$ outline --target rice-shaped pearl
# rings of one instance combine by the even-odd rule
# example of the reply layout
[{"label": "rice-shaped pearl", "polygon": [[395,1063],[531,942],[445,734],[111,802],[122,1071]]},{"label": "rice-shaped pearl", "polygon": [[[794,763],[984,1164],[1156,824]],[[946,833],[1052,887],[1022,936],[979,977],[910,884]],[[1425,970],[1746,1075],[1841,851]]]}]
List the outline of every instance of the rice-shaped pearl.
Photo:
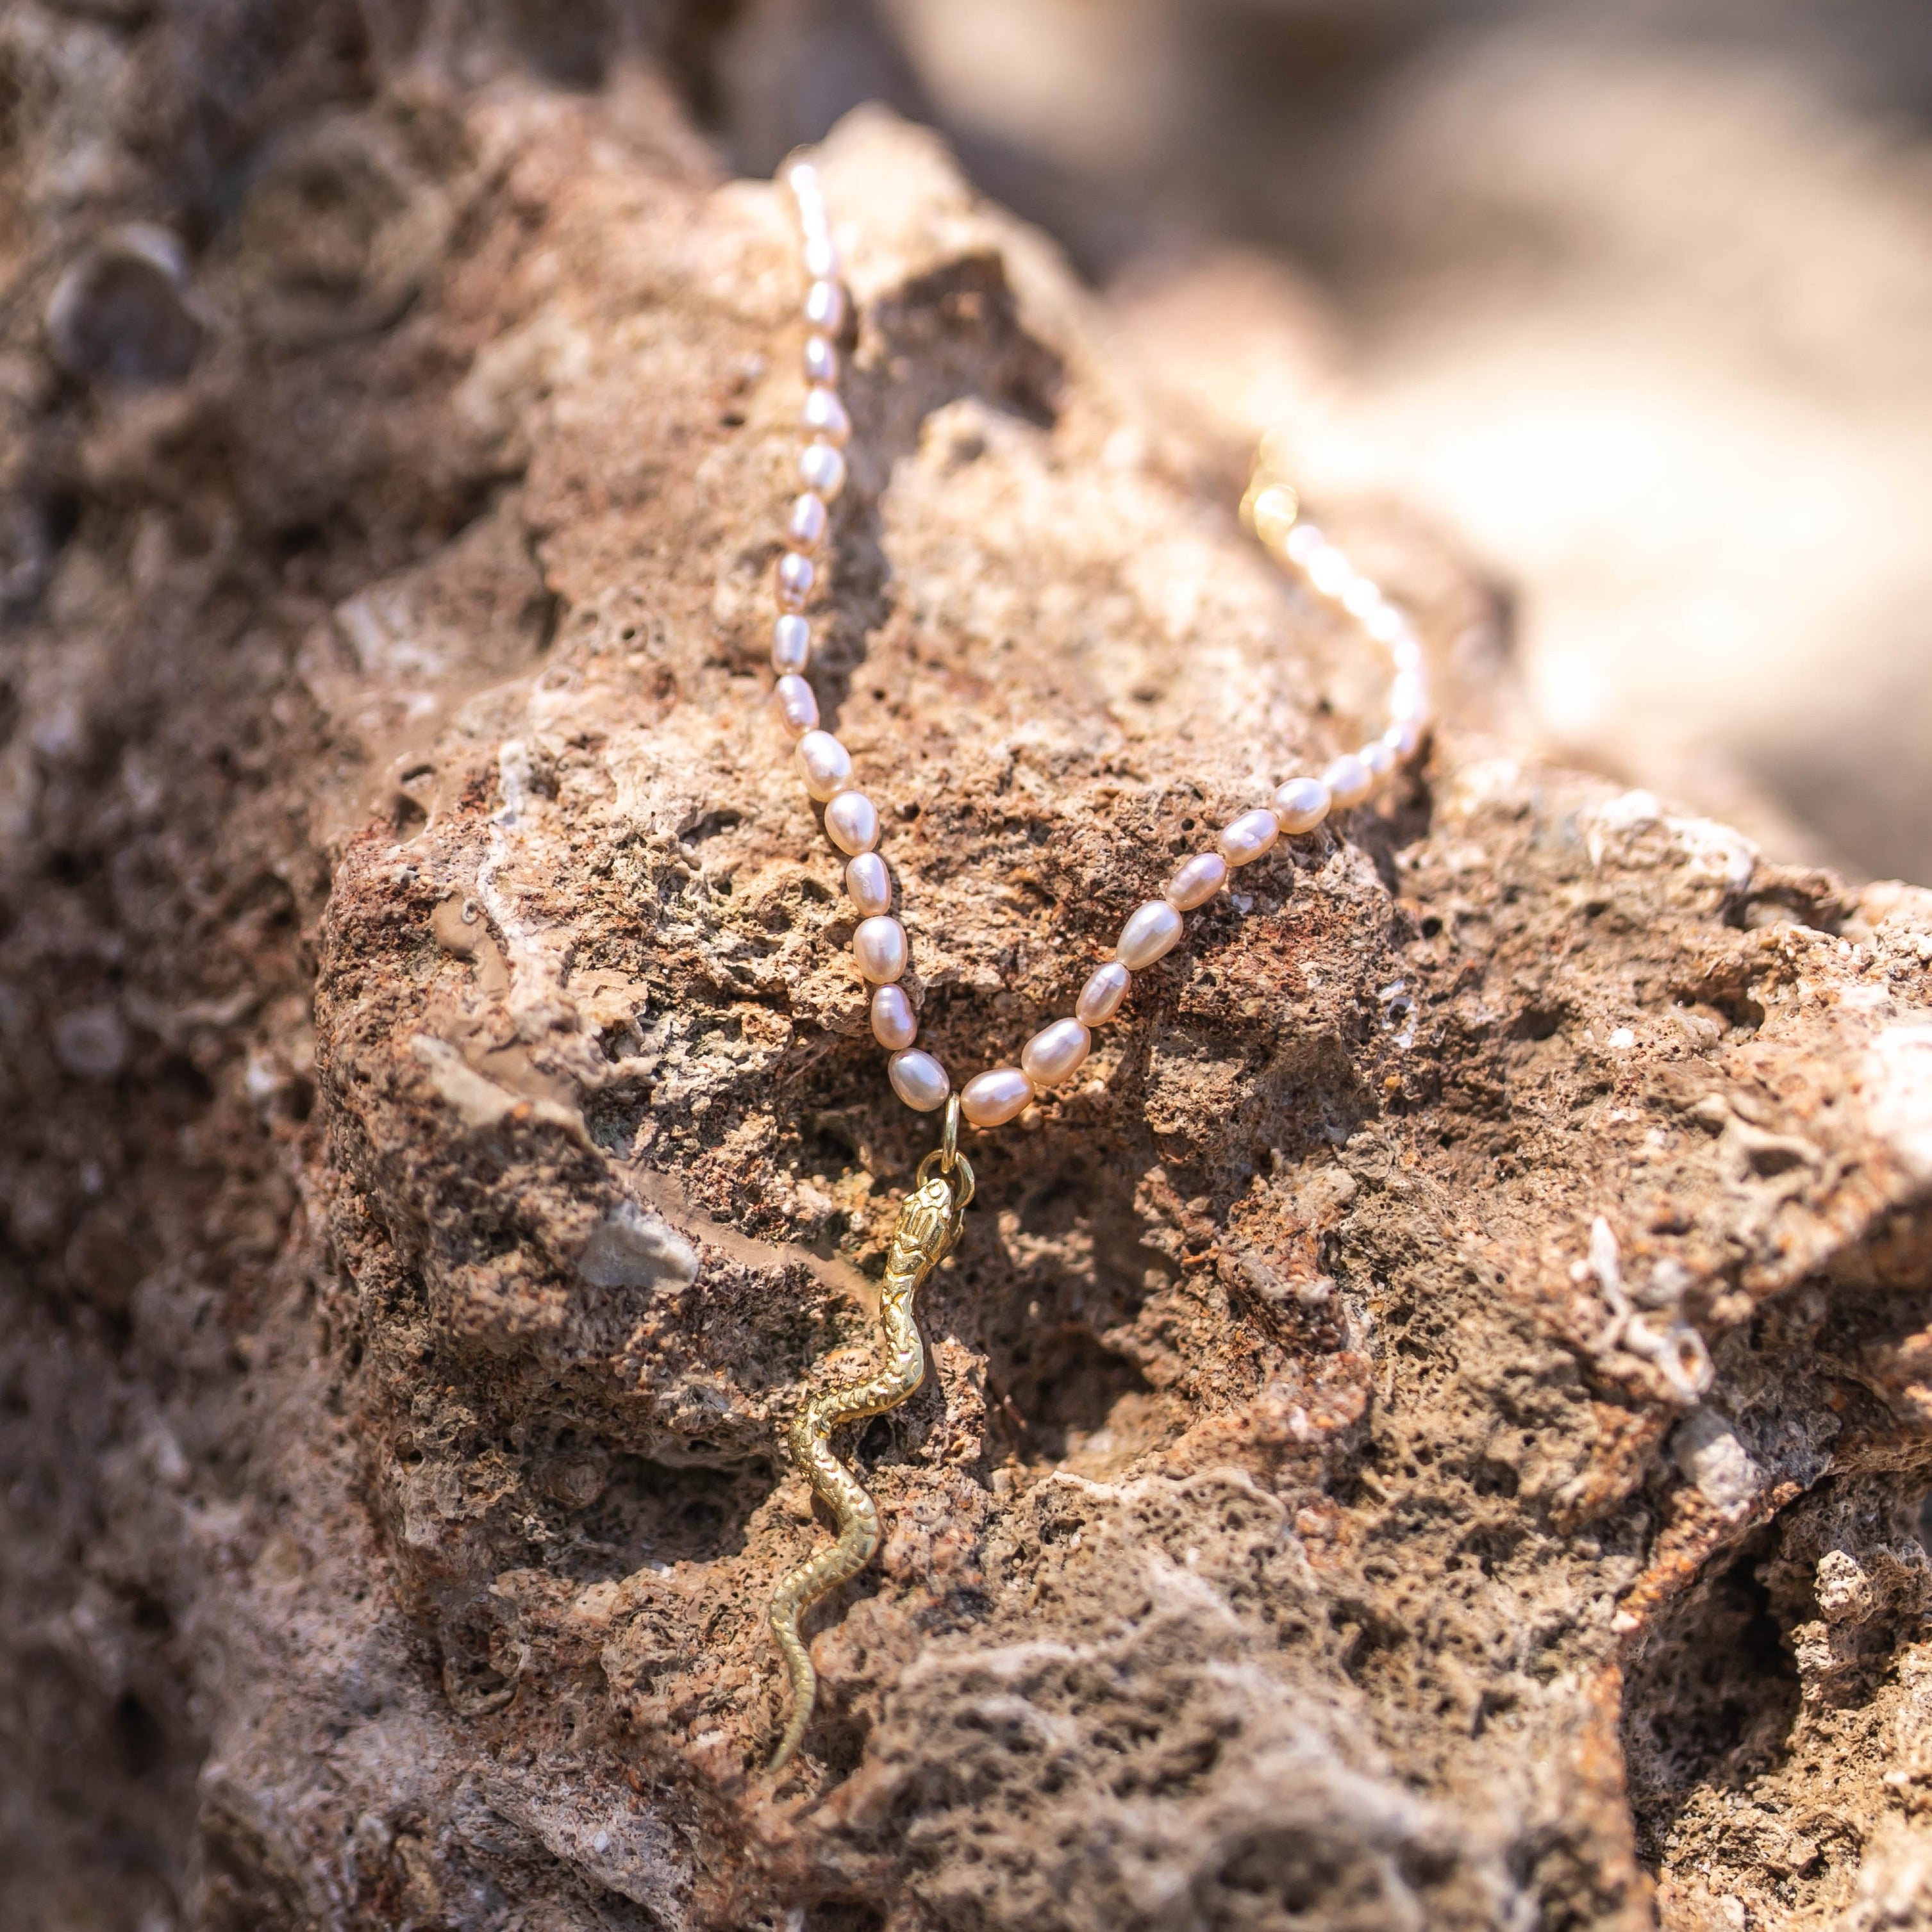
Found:
[{"label": "rice-shaped pearl", "polygon": [[1217,850],[1194,854],[1178,868],[1167,886],[1164,896],[1169,904],[1180,910],[1192,910],[1203,904],[1220,890],[1227,878],[1228,864]]},{"label": "rice-shaped pearl", "polygon": [[853,857],[845,870],[845,886],[855,908],[864,917],[884,914],[890,910],[892,892],[890,875],[884,862],[876,853],[867,851]]},{"label": "rice-shaped pearl", "polygon": [[801,676],[789,674],[778,679],[774,692],[774,700],[784,725],[795,738],[814,731],[818,724],[819,711],[815,695],[810,684]]},{"label": "rice-shaped pearl", "polygon": [[817,579],[817,568],[811,557],[790,550],[780,558],[776,578],[776,598],[782,610],[793,613],[802,609]]},{"label": "rice-shaped pearl", "polygon": [[782,674],[802,674],[809,662],[811,631],[808,620],[796,613],[782,614],[774,623],[771,658],[773,669]]},{"label": "rice-shaped pearl", "polygon": [[1304,777],[1288,780],[1274,792],[1271,802],[1273,813],[1284,835],[1297,836],[1316,828],[1327,816],[1333,802],[1328,788],[1320,780]]},{"label": "rice-shaped pearl", "polygon": [[1033,1036],[1023,1048],[1020,1058],[1022,1071],[1036,1088],[1057,1086],[1072,1076],[1088,1058],[1092,1043],[1089,1029],[1077,1018],[1064,1018],[1054,1022]]},{"label": "rice-shaped pearl", "polygon": [[989,1070],[974,1077],[962,1088],[960,1096],[961,1112],[975,1126],[988,1127],[1000,1125],[1016,1118],[1034,1099],[1034,1086],[1024,1073],[1017,1068],[1003,1067]]},{"label": "rice-shaped pearl", "polygon": [[1104,1023],[1114,1016],[1131,986],[1131,976],[1126,968],[1116,962],[1109,962],[1098,968],[1086,982],[1076,1004],[1076,1017],[1089,1028]]},{"label": "rice-shaped pearl", "polygon": [[800,550],[814,550],[824,539],[827,526],[827,509],[825,500],[814,492],[806,491],[794,499],[787,523],[787,538]]},{"label": "rice-shaped pearl", "polygon": [[802,356],[803,370],[808,382],[835,386],[839,377],[839,360],[836,350],[827,336],[814,333],[806,338]]},{"label": "rice-shaped pearl", "polygon": [[853,933],[852,950],[860,970],[867,980],[877,983],[896,981],[903,974],[908,961],[908,945],[904,928],[896,919],[880,914],[862,920]]},{"label": "rice-shaped pearl", "polygon": [[1392,772],[1396,761],[1394,751],[1385,742],[1378,738],[1362,746],[1358,754],[1377,785]]},{"label": "rice-shaped pearl", "polygon": [[836,738],[821,730],[810,730],[800,740],[796,751],[796,761],[808,792],[816,800],[826,802],[845,787],[850,778],[852,768],[850,754]]},{"label": "rice-shaped pearl", "polygon": [[1280,836],[1280,826],[1272,810],[1261,807],[1242,814],[1222,830],[1217,842],[1219,850],[1229,867],[1244,866],[1262,856],[1273,847]]},{"label": "rice-shaped pearl", "polygon": [[940,1064],[930,1054],[915,1048],[894,1053],[887,1064],[888,1079],[901,1101],[916,1111],[931,1112],[944,1103],[950,1090],[950,1080]]},{"label": "rice-shaped pearl", "polygon": [[848,440],[852,430],[850,418],[836,391],[824,385],[814,385],[808,388],[800,417],[802,424],[809,434],[835,445],[842,446]]},{"label": "rice-shaped pearl", "polygon": [[835,846],[849,856],[870,851],[877,843],[880,830],[878,812],[869,798],[859,790],[848,790],[838,792],[826,805],[824,821],[826,835]]},{"label": "rice-shaped pearl", "polygon": [[1351,752],[1336,757],[1324,770],[1322,780],[1327,787],[1336,807],[1346,808],[1358,805],[1366,798],[1374,787],[1374,777],[1360,758]]},{"label": "rice-shaped pearl", "polygon": [[1348,586],[1341,596],[1343,607],[1351,615],[1366,622],[1382,604],[1383,596],[1378,586],[1370,579],[1358,575]]},{"label": "rice-shaped pearl", "polygon": [[842,490],[846,477],[846,463],[842,451],[827,442],[813,442],[801,451],[798,464],[800,476],[808,489],[828,501],[836,498]]},{"label": "rice-shaped pearl", "polygon": [[1400,609],[1384,602],[1369,614],[1364,620],[1369,634],[1378,642],[1392,646],[1402,634],[1406,622]]},{"label": "rice-shaped pearl", "polygon": [[1160,959],[1172,949],[1182,935],[1182,921],[1179,912],[1164,899],[1144,903],[1130,918],[1123,928],[1115,948],[1117,960],[1130,970],[1139,970]]},{"label": "rice-shaped pearl", "polygon": [[803,262],[807,274],[817,280],[830,280],[838,276],[840,266],[837,249],[826,233],[813,232],[808,235],[802,246]]},{"label": "rice-shaped pearl", "polygon": [[896,1052],[910,1046],[917,1033],[917,1020],[908,996],[899,986],[888,983],[878,986],[873,994],[871,1007],[871,1025],[874,1037],[882,1046]]},{"label": "rice-shaped pearl", "polygon": [[841,333],[846,316],[846,304],[843,286],[836,280],[820,279],[814,280],[808,289],[803,306],[804,319],[812,331],[836,338]]},{"label": "rice-shaped pearl", "polygon": [[1317,591],[1325,596],[1338,597],[1355,580],[1355,574],[1346,555],[1334,546],[1324,544],[1309,560],[1305,567],[1309,581]]}]

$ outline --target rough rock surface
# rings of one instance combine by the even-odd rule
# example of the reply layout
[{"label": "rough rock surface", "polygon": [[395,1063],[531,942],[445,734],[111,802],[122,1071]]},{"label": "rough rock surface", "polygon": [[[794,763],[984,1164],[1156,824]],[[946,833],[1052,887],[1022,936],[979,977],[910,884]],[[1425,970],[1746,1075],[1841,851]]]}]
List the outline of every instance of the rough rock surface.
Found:
[{"label": "rough rock surface", "polygon": [[[586,93],[413,40],[391,14],[53,13],[10,12],[7,262],[4,817],[4,1325],[0,1328],[0,1918],[27,1926],[980,1928],[1844,1928],[1932,1926],[1932,1584],[1917,1513],[1932,1472],[1932,896],[1777,868],[1724,828],[1514,754],[1499,738],[1486,599],[1390,511],[1331,518],[1422,616],[1452,720],[1389,808],[1282,848],[1140,986],[1080,1085],[973,1148],[980,1184],[964,1250],[925,1294],[928,1385],[850,1447],[889,1519],[881,1560],[817,1622],[825,1702],[795,1774],[765,1776],[781,1682],[761,1616],[773,1580],[826,1534],[778,1446],[805,1381],[860,1360],[895,1202],[930,1135],[884,1088],[831,861],[761,700],[770,566],[794,443],[796,266],[774,189],[722,180],[647,66]],[[926,1038],[958,1072],[1011,1054],[1192,838],[1344,738],[1378,687],[1354,641],[1270,570],[1236,526],[1228,458],[1163,416],[1045,243],[974,199],[925,136],[862,116],[826,158],[856,294],[854,483],[838,507],[820,689],[888,819]]]}]

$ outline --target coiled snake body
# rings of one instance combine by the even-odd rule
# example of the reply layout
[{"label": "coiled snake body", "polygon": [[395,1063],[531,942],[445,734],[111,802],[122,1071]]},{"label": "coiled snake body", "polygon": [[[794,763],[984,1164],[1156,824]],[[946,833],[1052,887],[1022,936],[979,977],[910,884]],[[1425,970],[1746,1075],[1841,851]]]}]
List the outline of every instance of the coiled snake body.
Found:
[{"label": "coiled snake body", "polygon": [[838,1522],[837,1540],[782,1580],[768,1612],[771,1629],[788,1669],[793,1694],[792,1715],[770,1764],[775,1772],[789,1761],[804,1736],[816,1701],[817,1675],[799,1628],[800,1618],[818,1600],[861,1570],[875,1554],[881,1538],[878,1505],[851,1472],[831,1453],[829,1438],[836,1427],[886,1412],[911,1396],[924,1379],[925,1352],[913,1312],[915,1292],[956,1241],[973,1184],[970,1166],[955,1155],[950,1174],[934,1171],[941,1159],[937,1153],[921,1164],[916,1186],[902,1205],[881,1287],[880,1322],[886,1352],[884,1366],[868,1378],[825,1390],[806,1401],[791,1424],[790,1441],[794,1457]]}]

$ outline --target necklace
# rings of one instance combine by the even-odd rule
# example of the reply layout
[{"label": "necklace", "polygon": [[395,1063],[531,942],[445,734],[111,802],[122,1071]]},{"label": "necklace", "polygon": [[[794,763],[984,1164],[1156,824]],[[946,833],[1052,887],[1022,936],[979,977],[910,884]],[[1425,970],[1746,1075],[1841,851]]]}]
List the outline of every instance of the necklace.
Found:
[{"label": "necklace", "polygon": [[1184,915],[1212,900],[1236,869],[1262,860],[1280,838],[1311,833],[1334,812],[1362,805],[1421,744],[1429,714],[1420,645],[1406,616],[1300,512],[1299,496],[1262,447],[1241,509],[1264,548],[1294,568],[1316,594],[1338,604],[1393,660],[1389,725],[1378,738],[1334,758],[1318,776],[1290,777],[1265,804],[1243,812],[1175,870],[1161,896],[1138,907],[1077,995],[1072,1016],[1054,1021],[1028,1040],[1014,1066],[980,1071],[957,1089],[938,1058],[917,1047],[918,1018],[900,982],[910,957],[905,929],[892,913],[893,879],[878,849],[882,826],[877,806],[854,782],[850,754],[823,728],[808,670],[812,632],[806,611],[818,583],[831,507],[844,484],[851,422],[838,393],[842,350],[852,318],[816,168],[799,160],[784,171],[797,209],[805,272],[802,491],[792,502],[776,574],[773,701],[808,794],[821,806],[826,836],[845,858],[844,887],[859,918],[851,941],[854,963],[871,992],[871,1024],[896,1095],[915,1111],[944,1111],[940,1146],[926,1156],[900,1210],[881,1288],[880,1326],[886,1360],[872,1377],[820,1390],[802,1405],[789,1432],[793,1456],[838,1523],[836,1540],[782,1580],[770,1605],[770,1623],[791,1681],[792,1712],[771,1764],[782,1768],[802,1742],[816,1701],[817,1677],[798,1624],[812,1606],[867,1565],[881,1537],[877,1504],[829,1446],[835,1428],[887,1412],[915,1393],[924,1376],[924,1353],[913,1309],[917,1288],[957,1243],[974,1184],[970,1162],[958,1148],[961,1122],[986,1130],[1013,1120],[1042,1092],[1069,1080],[1089,1056],[1092,1029],[1114,1018],[1131,988],[1132,975],[1162,959],[1182,938]]}]

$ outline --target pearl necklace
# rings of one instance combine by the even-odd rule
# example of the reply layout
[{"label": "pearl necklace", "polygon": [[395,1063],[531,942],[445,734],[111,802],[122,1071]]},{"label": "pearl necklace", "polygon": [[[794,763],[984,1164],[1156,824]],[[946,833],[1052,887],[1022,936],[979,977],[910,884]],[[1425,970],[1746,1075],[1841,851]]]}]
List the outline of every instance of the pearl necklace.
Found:
[{"label": "pearl necklace", "polygon": [[917,1288],[957,1241],[974,1183],[970,1165],[957,1147],[961,1119],[984,1130],[1012,1120],[1042,1092],[1065,1082],[1088,1058],[1092,1030],[1117,1015],[1138,972],[1164,957],[1182,938],[1184,914],[1209,902],[1237,868],[1261,860],[1282,836],[1310,833],[1334,811],[1360,805],[1420,746],[1428,713],[1420,646],[1405,615],[1311,524],[1300,520],[1297,492],[1268,467],[1265,444],[1243,503],[1244,516],[1264,546],[1298,569],[1316,592],[1338,603],[1394,661],[1388,728],[1378,738],[1330,761],[1318,777],[1295,776],[1222,829],[1213,846],[1184,860],[1159,898],[1144,903],[1125,922],[1110,958],[1092,971],[1068,1017],[1054,1021],[1027,1041],[1017,1065],[980,1072],[957,1092],[938,1058],[915,1046],[918,1020],[899,982],[909,962],[907,934],[891,912],[892,878],[879,854],[880,813],[852,781],[853,760],[835,736],[824,730],[808,670],[812,634],[804,611],[815,588],[832,502],[844,485],[850,422],[837,390],[848,302],[817,170],[802,161],[785,170],[799,214],[806,272],[802,491],[792,503],[776,577],[775,702],[808,794],[823,806],[826,836],[846,858],[845,889],[860,917],[851,942],[857,970],[871,987],[871,1022],[894,1092],[914,1110],[946,1109],[940,1147],[926,1159],[899,1213],[880,1294],[884,1365],[872,1376],[820,1390],[800,1406],[790,1430],[793,1458],[838,1522],[837,1540],[781,1580],[770,1608],[770,1627],[790,1677],[794,1708],[771,1762],[775,1772],[789,1762],[807,1732],[818,1681],[799,1624],[812,1606],[870,1562],[881,1537],[877,1504],[830,1447],[834,1429],[898,1406],[920,1385],[925,1361],[913,1306]]},{"label": "pearl necklace", "polygon": [[[1079,993],[1071,1017],[1055,1020],[1025,1042],[1017,1066],[994,1066],[968,1079],[958,1094],[958,1111],[973,1126],[990,1129],[1015,1119],[1041,1092],[1066,1082],[1089,1056],[1092,1029],[1114,1018],[1130,988],[1132,975],[1162,958],[1183,937],[1183,914],[1204,905],[1225,887],[1233,870],[1261,860],[1282,836],[1311,832],[1334,811],[1361,805],[1420,747],[1429,716],[1420,648],[1406,615],[1312,524],[1300,520],[1297,492],[1268,468],[1265,445],[1243,504],[1244,516],[1264,547],[1298,569],[1316,592],[1338,604],[1394,661],[1389,726],[1378,738],[1334,759],[1318,776],[1289,778],[1264,805],[1243,812],[1222,828],[1214,846],[1184,860],[1160,897],[1142,904],[1124,923],[1111,959],[1098,966]],[[785,170],[798,210],[808,286],[804,303],[806,392],[801,419],[808,440],[798,461],[804,489],[792,505],[775,580],[778,609],[772,649],[776,712],[796,742],[794,759],[809,796],[823,805],[826,836],[846,858],[845,889],[860,917],[851,945],[858,971],[872,987],[871,1022],[893,1090],[908,1107],[928,1112],[947,1103],[952,1082],[938,1058],[915,1046],[918,1020],[899,982],[909,960],[906,932],[890,911],[892,879],[878,850],[880,817],[872,801],[853,784],[853,761],[844,746],[819,724],[818,702],[807,676],[812,631],[803,611],[817,584],[831,502],[844,484],[850,421],[838,394],[839,340],[848,308],[817,170],[800,161]]]}]

